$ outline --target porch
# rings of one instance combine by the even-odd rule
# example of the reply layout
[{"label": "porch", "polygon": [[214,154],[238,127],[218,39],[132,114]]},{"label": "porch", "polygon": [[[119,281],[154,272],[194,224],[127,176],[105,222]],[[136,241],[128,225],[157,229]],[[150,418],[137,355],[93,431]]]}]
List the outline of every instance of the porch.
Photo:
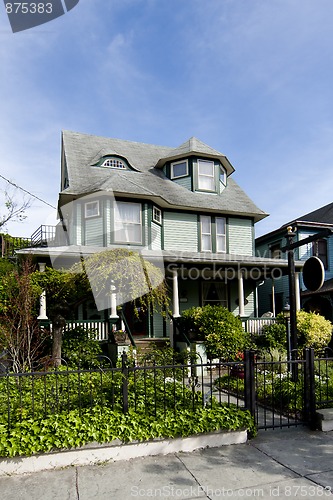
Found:
[{"label": "porch", "polygon": [[[66,324],[65,331],[76,328],[82,328],[86,330],[93,330],[96,334],[96,339],[101,342],[110,340],[110,336],[112,329],[113,322],[102,320],[95,320],[66,320]],[[245,331],[254,335],[261,334],[263,326],[272,324],[276,322],[276,318],[272,317],[259,318],[251,317],[246,318],[241,318],[242,323]],[[132,333],[125,319],[124,331],[128,334],[130,342],[134,347],[156,341],[162,343],[169,340],[167,337],[147,337],[143,335],[137,336]],[[123,315],[119,321],[124,321]]]}]

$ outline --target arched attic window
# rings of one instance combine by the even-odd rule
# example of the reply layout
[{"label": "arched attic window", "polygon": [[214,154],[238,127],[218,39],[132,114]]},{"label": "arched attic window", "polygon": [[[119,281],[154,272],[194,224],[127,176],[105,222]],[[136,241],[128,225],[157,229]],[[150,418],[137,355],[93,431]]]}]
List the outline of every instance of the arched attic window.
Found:
[{"label": "arched attic window", "polygon": [[114,157],[108,157],[110,158],[106,158],[101,162],[100,166],[103,167],[117,169],[126,169],[127,167],[124,160]]}]

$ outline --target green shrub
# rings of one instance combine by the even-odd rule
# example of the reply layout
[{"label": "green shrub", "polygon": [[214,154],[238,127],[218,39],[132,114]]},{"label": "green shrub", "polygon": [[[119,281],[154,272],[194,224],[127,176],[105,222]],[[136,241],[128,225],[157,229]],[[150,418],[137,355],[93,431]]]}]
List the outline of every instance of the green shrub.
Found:
[{"label": "green shrub", "polygon": [[135,440],[142,441],[157,438],[185,437],[199,433],[220,430],[235,430],[248,429],[249,435],[255,435],[256,431],[253,420],[249,412],[232,406],[219,405],[213,408],[201,408],[194,410],[186,410],[161,412],[154,416],[146,415],[142,412],[130,411],[126,414],[114,411],[104,407],[96,407],[90,410],[79,411],[75,410],[65,413],[50,415],[44,418],[26,419],[16,423],[9,431],[5,425],[0,425],[0,456],[30,455],[60,449],[67,449],[79,447],[91,442],[107,443],[119,438],[122,442],[129,442]]},{"label": "green shrub", "polygon": [[99,364],[98,357],[103,354],[100,344],[96,338],[96,331],[92,329],[87,329],[80,327],[76,327],[76,328],[65,331],[63,336],[62,353],[62,357],[68,362],[70,366],[79,367],[77,366],[83,367],[92,366]]},{"label": "green shrub", "polygon": [[286,323],[277,322],[269,325],[264,325],[262,329],[262,333],[256,337],[255,343],[258,347],[269,351],[276,350],[283,352],[287,349],[287,334]]},{"label": "green shrub", "polygon": [[308,347],[313,348],[317,351],[319,351],[328,345],[332,335],[332,323],[321,316],[313,312],[297,311],[297,328],[299,336],[299,347]]},{"label": "green shrub", "polygon": [[227,309],[221,306],[215,306],[207,305],[203,307],[194,307],[182,313],[182,319],[181,323],[184,328],[191,329],[199,334],[204,341],[208,357],[211,358],[230,359],[236,359],[238,352],[242,352],[243,350],[252,346],[250,335],[244,331],[240,318],[235,316]]}]

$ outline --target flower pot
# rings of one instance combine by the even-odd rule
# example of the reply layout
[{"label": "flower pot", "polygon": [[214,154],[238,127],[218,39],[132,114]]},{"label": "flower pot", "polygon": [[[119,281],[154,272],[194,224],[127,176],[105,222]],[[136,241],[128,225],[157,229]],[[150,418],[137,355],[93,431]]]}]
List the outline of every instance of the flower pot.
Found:
[{"label": "flower pot", "polygon": [[232,367],[230,371],[230,376],[242,379],[244,379],[245,375],[245,372],[243,367]]}]

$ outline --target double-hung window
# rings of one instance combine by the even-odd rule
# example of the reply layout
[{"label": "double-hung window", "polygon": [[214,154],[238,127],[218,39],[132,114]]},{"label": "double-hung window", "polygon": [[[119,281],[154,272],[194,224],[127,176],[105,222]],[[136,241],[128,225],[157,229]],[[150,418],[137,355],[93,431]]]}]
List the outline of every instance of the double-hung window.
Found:
[{"label": "double-hung window", "polygon": [[116,202],[114,214],[114,219],[115,241],[122,243],[127,243],[142,244],[142,212],[140,203],[122,202]]},{"label": "double-hung window", "polygon": [[215,166],[213,161],[202,160],[198,160],[198,189],[206,191],[216,191],[215,174]]},{"label": "double-hung window", "polygon": [[200,216],[201,239],[201,251],[212,251],[212,238],[211,221],[211,217],[209,216]]},{"label": "double-hung window", "polygon": [[226,252],[226,219],[223,217],[216,217],[215,221],[216,229],[216,252]]},{"label": "double-hung window", "polygon": [[225,217],[214,217],[201,215],[200,218],[200,247],[201,251],[211,251],[219,253],[226,253],[226,221]]}]

